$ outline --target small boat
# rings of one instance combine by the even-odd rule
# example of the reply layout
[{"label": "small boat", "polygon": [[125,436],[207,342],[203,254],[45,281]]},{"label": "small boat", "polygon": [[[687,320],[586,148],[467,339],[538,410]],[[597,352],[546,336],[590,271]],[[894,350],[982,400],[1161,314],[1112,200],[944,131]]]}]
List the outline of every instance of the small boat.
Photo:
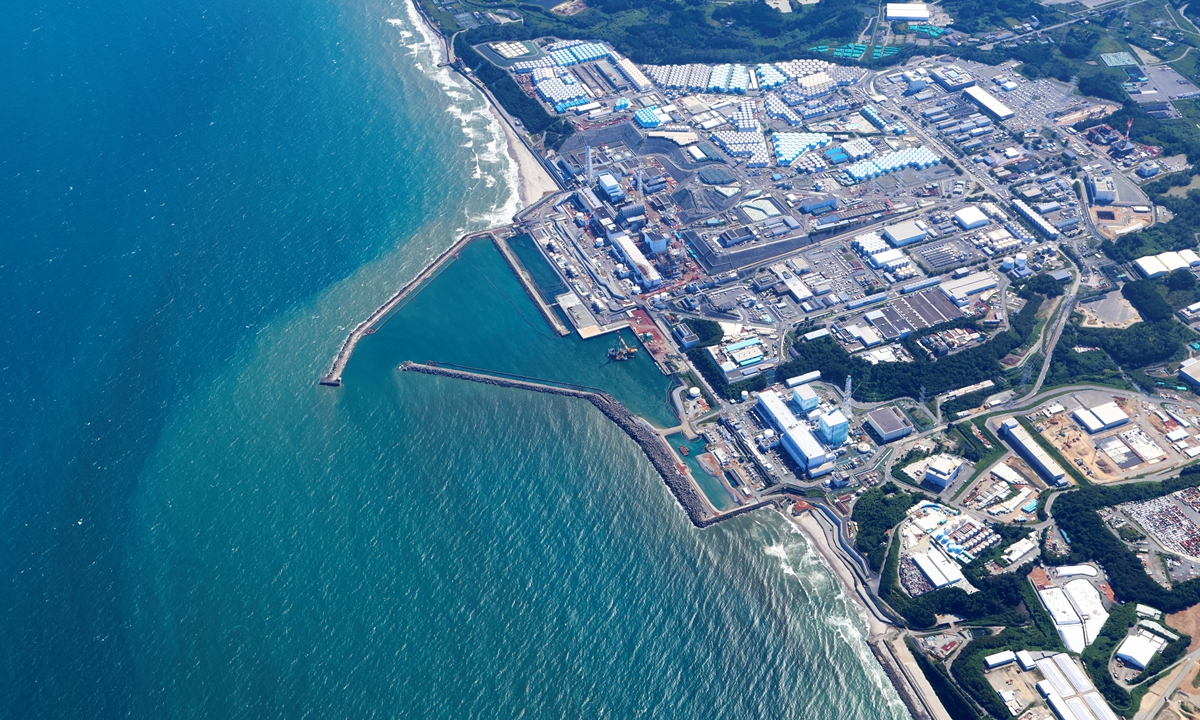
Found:
[{"label": "small boat", "polygon": [[683,446],[679,446],[678,450],[681,454],[681,455],[685,457],[690,455],[690,451],[687,447]]}]

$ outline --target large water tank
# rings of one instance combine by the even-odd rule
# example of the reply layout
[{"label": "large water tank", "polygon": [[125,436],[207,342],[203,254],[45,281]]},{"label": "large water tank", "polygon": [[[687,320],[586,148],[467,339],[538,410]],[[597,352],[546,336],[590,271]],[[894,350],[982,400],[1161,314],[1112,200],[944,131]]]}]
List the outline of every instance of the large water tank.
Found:
[{"label": "large water tank", "polygon": [[1020,269],[1025,268],[1029,256],[1025,253],[1020,253],[1015,256],[1016,267]]},{"label": "large water tank", "polygon": [[694,398],[698,398],[701,394],[700,388],[696,387],[691,387],[688,392],[690,397]]}]

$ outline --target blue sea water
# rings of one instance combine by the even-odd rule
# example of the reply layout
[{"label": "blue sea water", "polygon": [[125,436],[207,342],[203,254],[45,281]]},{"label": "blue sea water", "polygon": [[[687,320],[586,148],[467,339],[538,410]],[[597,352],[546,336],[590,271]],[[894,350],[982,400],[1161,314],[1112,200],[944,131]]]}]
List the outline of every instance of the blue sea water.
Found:
[{"label": "blue sea water", "polygon": [[[691,528],[636,447],[589,406],[567,400],[395,372],[399,360],[431,356],[471,365],[586,376],[666,424],[666,380],[644,364],[604,365],[602,344],[549,338],[532,306],[485,248],[455,266],[360,348],[339,391],[315,386],[346,330],[464,231],[494,225],[515,210],[514,171],[480,97],[442,68],[405,5],[372,0],[105,4],[84,2],[8,3],[0,13],[0,136],[8,141],[0,160],[0,305],[8,317],[0,351],[4,381],[0,438],[0,717],[508,717],[512,716],[901,717],[904,712],[863,643],[861,621],[803,538],[776,516],[756,515],[701,532]],[[505,302],[477,303],[491,291]]]}]

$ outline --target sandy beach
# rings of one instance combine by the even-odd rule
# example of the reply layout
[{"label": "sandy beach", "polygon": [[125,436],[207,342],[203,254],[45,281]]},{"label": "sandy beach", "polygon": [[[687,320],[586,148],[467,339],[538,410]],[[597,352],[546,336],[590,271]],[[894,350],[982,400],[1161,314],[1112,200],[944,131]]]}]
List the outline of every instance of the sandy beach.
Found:
[{"label": "sandy beach", "polygon": [[872,603],[865,597],[870,591],[862,586],[858,577],[846,563],[834,550],[824,527],[814,516],[816,511],[808,511],[796,516],[784,513],[785,517],[797,525],[812,542],[851,599],[860,610],[868,625],[869,635],[872,639],[884,636],[890,627],[875,611]]},{"label": "sandy beach", "polygon": [[[521,139],[491,94],[474,79],[468,78],[471,83],[484,94],[489,110],[504,133],[507,152],[516,165],[518,173],[518,190],[522,207],[528,207],[544,197],[561,189]],[[441,55],[439,62],[448,58],[451,53],[450,44],[425,15],[424,11],[418,4],[413,3],[414,16],[421,23],[423,32],[441,46],[437,53]]]},{"label": "sandy beach", "polygon": [[489,96],[489,107],[505,134],[508,153],[517,166],[519,181],[519,191],[523,206],[528,207],[546,195],[560,190],[558,185],[525,144],[518,136],[501,111],[497,109]]}]

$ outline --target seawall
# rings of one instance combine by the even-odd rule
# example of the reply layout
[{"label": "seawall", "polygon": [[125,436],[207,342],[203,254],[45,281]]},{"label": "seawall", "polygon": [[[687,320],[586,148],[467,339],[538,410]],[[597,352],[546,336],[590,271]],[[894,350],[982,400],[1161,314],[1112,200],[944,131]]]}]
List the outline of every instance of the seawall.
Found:
[{"label": "seawall", "polygon": [[714,514],[699,494],[692,482],[677,466],[676,458],[659,435],[618,401],[606,393],[553,386],[534,382],[458,370],[408,361],[399,366],[402,371],[436,375],[497,386],[515,388],[587,400],[627,434],[642,450],[695,527],[703,528],[762,507],[775,505],[781,498],[767,498],[725,513]]},{"label": "seawall", "polygon": [[506,240],[498,234],[491,234],[493,242],[513,273],[521,284],[527,295],[536,306],[543,317],[555,332],[564,337],[570,334],[570,330],[543,299],[529,273]]}]

